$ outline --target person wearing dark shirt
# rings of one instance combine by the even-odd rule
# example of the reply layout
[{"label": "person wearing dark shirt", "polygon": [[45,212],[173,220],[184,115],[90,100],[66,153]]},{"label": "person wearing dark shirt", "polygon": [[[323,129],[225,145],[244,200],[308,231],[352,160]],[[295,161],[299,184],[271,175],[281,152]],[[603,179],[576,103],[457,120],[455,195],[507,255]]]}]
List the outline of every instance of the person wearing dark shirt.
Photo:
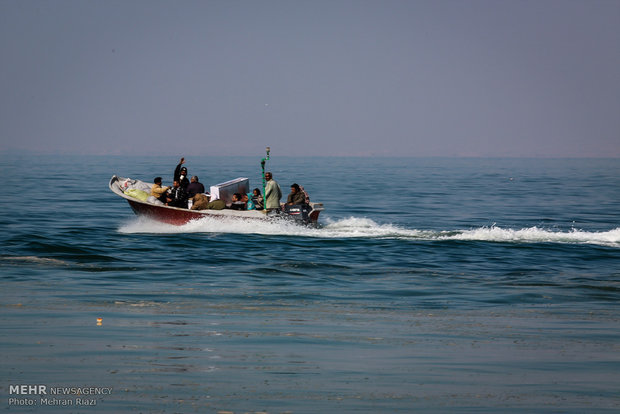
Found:
[{"label": "person wearing dark shirt", "polygon": [[298,184],[295,183],[291,185],[291,192],[288,196],[286,205],[297,205],[306,204],[305,195],[301,190]]},{"label": "person wearing dark shirt", "polygon": [[173,187],[168,197],[168,201],[167,205],[174,207],[187,208],[188,202],[187,194],[183,188],[180,185],[179,181],[174,180]]},{"label": "person wearing dark shirt", "polygon": [[246,203],[242,201],[242,197],[240,193],[234,193],[232,197],[232,203],[230,208],[234,210],[246,210]]},{"label": "person wearing dark shirt", "polygon": [[174,173],[174,181],[178,181],[181,187],[186,191],[189,184],[190,183],[188,178],[187,177],[188,173],[186,167],[185,167],[181,165],[185,163],[185,158],[181,158],[180,162],[179,163],[176,167]]},{"label": "person wearing dark shirt", "polygon": [[192,176],[190,182],[190,184],[188,185],[186,190],[188,195],[188,198],[192,198],[197,194],[205,193],[205,188],[203,184],[199,182],[198,177],[196,176]]}]

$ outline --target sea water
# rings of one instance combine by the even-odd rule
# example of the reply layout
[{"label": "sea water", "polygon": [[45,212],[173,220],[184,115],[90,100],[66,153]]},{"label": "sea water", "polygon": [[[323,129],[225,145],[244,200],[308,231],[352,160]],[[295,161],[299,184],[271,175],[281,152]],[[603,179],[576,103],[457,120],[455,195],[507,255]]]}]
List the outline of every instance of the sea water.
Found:
[{"label": "sea water", "polygon": [[[249,177],[252,187],[262,187],[259,157],[199,158],[180,154],[168,157],[2,156],[0,164],[3,184],[0,271],[2,404],[11,412],[207,413],[226,412],[313,413],[336,412],[532,412],[549,413],[616,412],[620,411],[620,159],[291,158],[274,156],[267,164],[286,195],[293,181],[305,187],[313,201],[325,204],[318,228],[301,227],[287,222],[266,223],[204,219],[177,227],[134,216],[127,202],[106,187],[112,174],[150,181],[158,175],[169,185],[177,160],[184,155],[190,172],[207,186],[238,177]],[[21,393],[20,385],[43,386],[45,392]]]}]

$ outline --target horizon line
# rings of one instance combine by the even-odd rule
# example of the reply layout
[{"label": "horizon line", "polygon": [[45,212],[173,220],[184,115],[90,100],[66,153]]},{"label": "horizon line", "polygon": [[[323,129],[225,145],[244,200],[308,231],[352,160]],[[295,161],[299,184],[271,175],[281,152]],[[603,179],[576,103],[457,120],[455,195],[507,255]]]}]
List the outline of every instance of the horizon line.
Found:
[{"label": "horizon line", "polygon": [[[609,155],[605,156],[587,155],[578,156],[574,155],[480,155],[473,154],[431,155],[406,155],[376,154],[370,153],[368,154],[334,154],[312,155],[294,154],[274,154],[274,156],[281,157],[331,158],[409,158],[413,159],[420,158],[443,158],[466,159],[620,159],[620,156]],[[72,156],[76,157],[81,156],[104,157],[143,157],[148,158],[179,157],[184,156],[183,153],[167,155],[149,153],[140,155],[132,154],[120,154],[98,153],[88,152],[84,153],[74,152],[52,152],[29,150],[21,150],[10,149],[6,150],[0,150],[0,156]],[[263,153],[238,155],[224,154],[201,154],[190,154],[195,157],[252,157],[263,156]]]}]

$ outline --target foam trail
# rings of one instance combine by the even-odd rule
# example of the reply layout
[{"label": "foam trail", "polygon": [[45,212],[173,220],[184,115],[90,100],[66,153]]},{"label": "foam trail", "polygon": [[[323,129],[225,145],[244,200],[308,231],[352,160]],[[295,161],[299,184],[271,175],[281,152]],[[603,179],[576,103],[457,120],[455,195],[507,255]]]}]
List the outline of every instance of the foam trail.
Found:
[{"label": "foam trail", "polygon": [[310,236],[318,230],[297,225],[289,221],[282,221],[244,220],[236,218],[219,218],[205,217],[198,220],[193,220],[185,224],[180,226],[158,222],[141,216],[122,225],[118,230],[122,233],[128,234],[141,233],[164,234],[189,233],[216,233],[250,234],[306,236]]},{"label": "foam trail", "polygon": [[271,221],[230,219],[226,218],[213,218],[207,217],[192,221],[184,225],[178,226],[154,221],[145,217],[139,217],[119,227],[119,231],[126,234],[139,233],[171,234],[178,233],[224,233],[299,236],[325,238],[367,238],[390,237],[418,237],[425,233],[418,230],[408,230],[388,224],[380,225],[370,219],[354,217],[333,222],[328,220],[326,225],[316,228],[301,226],[287,220]]},{"label": "foam trail", "polygon": [[327,224],[321,229],[320,237],[350,238],[410,238],[417,239],[431,236],[436,232],[407,229],[391,224],[378,224],[372,220],[367,218],[361,218],[352,217],[335,221],[328,220]]},{"label": "foam trail", "polygon": [[379,224],[370,219],[353,217],[333,221],[328,219],[323,227],[311,228],[297,225],[288,221],[269,221],[205,218],[193,221],[181,226],[177,226],[158,222],[144,217],[140,217],[121,226],[119,231],[126,234],[141,233],[164,234],[191,233],[221,233],[295,236],[325,238],[373,238],[427,240],[451,240],[530,243],[561,243],[594,244],[620,248],[620,228],[604,232],[592,232],[573,230],[569,232],[555,231],[532,227],[515,230],[495,226],[464,230],[441,231],[409,229],[391,224]]},{"label": "foam trail", "polygon": [[543,242],[558,243],[596,244],[614,247],[620,247],[620,228],[605,232],[590,232],[573,229],[569,232],[554,231],[533,227],[516,230],[512,229],[506,229],[494,226],[492,227],[484,227],[476,229],[461,231],[456,234],[438,237],[441,239],[490,241],[501,242],[524,242],[545,243]]}]

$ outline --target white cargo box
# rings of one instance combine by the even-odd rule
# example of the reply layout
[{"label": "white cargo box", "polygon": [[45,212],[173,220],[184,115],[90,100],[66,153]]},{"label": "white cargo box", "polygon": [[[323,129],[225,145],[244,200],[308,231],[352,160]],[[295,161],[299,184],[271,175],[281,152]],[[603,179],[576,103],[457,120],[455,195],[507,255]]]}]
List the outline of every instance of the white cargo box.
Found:
[{"label": "white cargo box", "polygon": [[250,187],[248,178],[238,178],[219,184],[210,187],[211,200],[221,199],[229,206],[232,202],[232,197],[234,193],[239,193],[241,194],[248,193]]}]

